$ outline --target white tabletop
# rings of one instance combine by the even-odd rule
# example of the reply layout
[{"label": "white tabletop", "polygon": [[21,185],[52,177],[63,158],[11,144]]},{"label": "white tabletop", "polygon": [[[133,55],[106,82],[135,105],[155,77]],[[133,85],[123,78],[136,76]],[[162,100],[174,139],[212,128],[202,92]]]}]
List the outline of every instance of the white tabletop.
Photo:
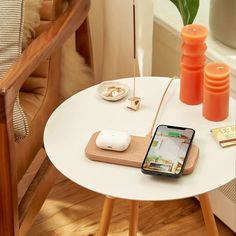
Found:
[{"label": "white tabletop", "polygon": [[[59,106],[49,119],[44,134],[44,142],[47,154],[52,162],[59,171],[74,182],[84,187],[102,194],[125,199],[142,200],[167,200],[183,198],[193,196],[210,191],[230,181],[235,178],[235,158],[236,150],[235,146],[222,149],[213,138],[210,132],[211,128],[235,124],[235,101],[230,99],[230,114],[228,118],[221,122],[212,122],[205,119],[202,115],[202,105],[190,106],[182,103],[179,99],[179,81],[175,80],[168,91],[158,118],[156,124],[165,124],[178,126],[191,127],[196,131],[194,142],[200,149],[200,154],[198,162],[193,173],[189,175],[181,177],[177,179],[158,176],[153,176],[142,174],[141,169],[110,164],[90,160],[84,155],[84,150],[92,134],[97,131],[105,129],[110,129],[126,131],[133,135],[145,136],[150,129],[158,105],[162,95],[170,79],[161,77],[145,77],[136,79],[136,95],[141,97],[141,108],[137,111],[130,110],[125,106],[126,99],[116,102],[109,102],[104,100],[97,95],[97,85],[76,94]],[[124,79],[119,81],[132,88],[133,83],[133,79]]]}]

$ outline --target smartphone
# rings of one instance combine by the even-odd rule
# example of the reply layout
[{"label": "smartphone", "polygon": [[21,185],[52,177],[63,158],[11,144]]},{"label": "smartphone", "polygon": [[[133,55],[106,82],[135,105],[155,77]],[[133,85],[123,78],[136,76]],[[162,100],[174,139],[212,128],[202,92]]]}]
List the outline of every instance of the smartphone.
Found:
[{"label": "smartphone", "polygon": [[189,150],[190,149],[195,132],[192,128],[188,128],[172,126],[168,125],[159,125],[156,130],[152,140],[149,147],[141,168],[142,172],[146,174],[157,175],[161,175],[173,177],[178,177],[182,175],[183,169],[186,162]]}]

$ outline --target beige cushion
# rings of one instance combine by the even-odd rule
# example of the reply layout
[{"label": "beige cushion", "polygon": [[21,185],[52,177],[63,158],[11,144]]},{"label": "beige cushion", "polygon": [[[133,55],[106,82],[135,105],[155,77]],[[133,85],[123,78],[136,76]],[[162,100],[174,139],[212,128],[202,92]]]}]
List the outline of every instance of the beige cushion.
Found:
[{"label": "beige cushion", "polygon": [[42,8],[43,0],[24,0],[24,19],[23,38],[23,48],[26,48],[29,44],[35,37],[35,30],[40,24],[40,15],[39,13],[41,6]]},{"label": "beige cushion", "polygon": [[[5,74],[9,68],[13,65],[17,58],[21,54],[22,40],[23,30],[24,0],[1,0],[0,3],[0,79],[3,79]],[[16,139],[20,139],[26,136],[29,130],[27,120],[19,101],[19,97],[17,97],[14,107],[13,113],[13,123],[15,134]]]}]

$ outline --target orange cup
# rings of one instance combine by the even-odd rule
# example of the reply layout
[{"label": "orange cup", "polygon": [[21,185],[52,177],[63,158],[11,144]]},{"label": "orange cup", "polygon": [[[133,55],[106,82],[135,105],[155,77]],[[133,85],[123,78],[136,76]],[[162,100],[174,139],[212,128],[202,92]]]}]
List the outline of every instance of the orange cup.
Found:
[{"label": "orange cup", "polygon": [[213,121],[222,121],[228,117],[229,103],[229,98],[230,90],[229,79],[230,69],[228,65],[221,63],[210,63],[205,66],[204,75],[203,98],[203,116],[207,119]]},{"label": "orange cup", "polygon": [[207,30],[204,26],[193,24],[187,25],[182,28],[181,34],[183,43],[182,46],[182,53],[180,75],[181,80],[180,85],[180,100],[185,103],[191,105],[196,105],[202,103],[203,95],[203,80],[204,76],[205,56],[206,47],[205,40],[207,36]]}]

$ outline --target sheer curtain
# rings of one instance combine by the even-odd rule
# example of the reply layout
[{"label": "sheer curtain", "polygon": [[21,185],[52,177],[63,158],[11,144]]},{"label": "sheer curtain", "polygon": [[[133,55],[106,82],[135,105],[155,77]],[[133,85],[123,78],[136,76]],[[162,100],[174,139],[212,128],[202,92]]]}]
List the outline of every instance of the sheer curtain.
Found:
[{"label": "sheer curtain", "polygon": [[[94,61],[95,62],[94,66],[96,82],[99,82],[105,80],[110,80],[132,76],[133,74],[133,0],[92,0],[91,3],[90,19],[92,40],[93,45]],[[153,22],[153,4],[152,0],[135,0],[136,6],[136,52],[137,52],[136,56],[138,60],[138,69],[141,76],[147,76],[151,75],[152,67],[152,44]]]}]

